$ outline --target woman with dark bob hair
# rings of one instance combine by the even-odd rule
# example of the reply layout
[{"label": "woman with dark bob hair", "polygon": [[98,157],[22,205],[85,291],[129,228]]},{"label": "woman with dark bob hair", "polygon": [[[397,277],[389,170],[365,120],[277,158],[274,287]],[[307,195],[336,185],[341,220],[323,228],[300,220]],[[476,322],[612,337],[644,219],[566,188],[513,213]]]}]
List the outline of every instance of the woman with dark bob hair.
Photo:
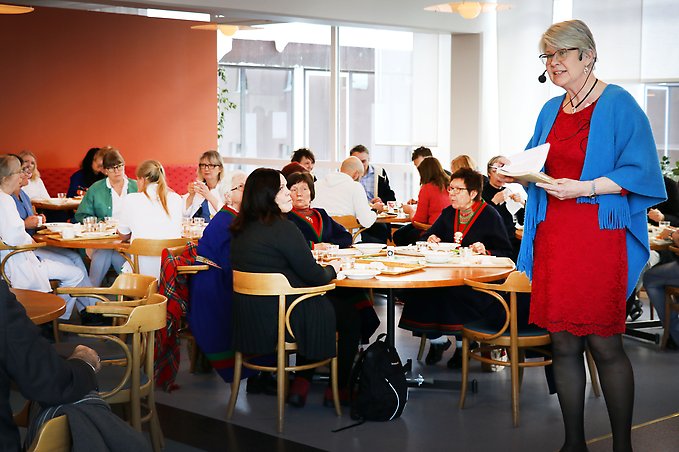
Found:
[{"label": "woman with dark bob hair", "polygon": [[[334,306],[337,319],[338,343],[338,386],[340,390],[340,398],[343,403],[349,403],[348,383],[352,365],[361,337],[367,343],[379,324],[379,320],[372,306],[368,293],[364,289],[337,288],[327,294]],[[307,172],[294,172],[287,177],[287,185],[291,192],[293,207],[287,218],[298,227],[311,249],[321,250],[327,249],[328,245],[337,245],[341,248],[346,248],[352,245],[352,236],[344,227],[333,220],[324,209],[309,207],[315,196],[313,176]],[[324,396],[324,404],[332,405],[332,394],[328,386]]]},{"label": "woman with dark bob hair", "polygon": [[89,149],[82,161],[80,169],[75,172],[71,175],[67,195],[69,198],[84,194],[84,193],[93,183],[106,177],[103,171],[103,156],[109,148],[108,147],[102,148],[94,147]]},{"label": "woman with dark bob hair", "polygon": [[[512,249],[500,215],[481,198],[483,186],[483,175],[469,168],[462,168],[452,174],[448,190],[451,205],[445,208],[431,227],[425,233],[422,238],[430,242],[455,242],[479,254],[507,257],[511,255]],[[497,303],[493,303],[491,297],[476,292],[468,287],[450,287],[452,288],[420,289],[407,291],[404,295],[405,303],[399,327],[410,330],[416,335],[426,335],[431,343],[425,362],[431,366],[441,360],[443,352],[449,348],[451,343],[446,336],[459,334],[463,324],[485,317],[496,316]],[[448,368],[457,368],[461,366],[461,340],[454,355],[448,362]]]},{"label": "woman with dark bob hair", "polygon": [[[285,215],[292,210],[292,200],[284,178],[279,171],[267,168],[258,168],[248,177],[245,183],[241,208],[230,228],[233,236],[231,244],[231,263],[234,270],[258,273],[283,273],[293,287],[316,286],[326,284],[335,278],[339,265],[338,260],[325,267],[317,264],[305,239],[299,230]],[[275,351],[276,343],[277,301],[269,297],[250,296],[234,293],[233,304],[234,328],[234,348],[246,354],[269,354]],[[336,355],[336,321],[332,303],[323,295],[301,303],[293,312],[291,323],[298,345],[297,363],[330,358]],[[297,372],[289,391],[288,402],[295,406],[304,407],[314,369]]]}]

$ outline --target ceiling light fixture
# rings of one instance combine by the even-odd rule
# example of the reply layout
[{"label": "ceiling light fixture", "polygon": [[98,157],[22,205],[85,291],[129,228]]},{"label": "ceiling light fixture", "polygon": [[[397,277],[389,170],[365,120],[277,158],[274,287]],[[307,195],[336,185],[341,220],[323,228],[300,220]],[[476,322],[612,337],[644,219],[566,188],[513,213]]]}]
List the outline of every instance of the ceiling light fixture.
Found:
[{"label": "ceiling light fixture", "polygon": [[230,37],[240,30],[255,30],[260,29],[260,27],[245,25],[217,24],[219,23],[208,23],[210,24],[199,25],[195,25],[191,27],[192,29],[213,31],[217,30],[226,36]]},{"label": "ceiling light fixture", "polygon": [[454,13],[460,14],[464,19],[473,19],[479,16],[483,12],[499,11],[511,9],[512,5],[508,4],[484,2],[464,1],[460,2],[455,2],[439,4],[423,8],[428,11]]},{"label": "ceiling light fixture", "polygon": [[30,7],[11,5],[4,4],[0,4],[0,14],[21,14],[33,12],[35,8]]}]

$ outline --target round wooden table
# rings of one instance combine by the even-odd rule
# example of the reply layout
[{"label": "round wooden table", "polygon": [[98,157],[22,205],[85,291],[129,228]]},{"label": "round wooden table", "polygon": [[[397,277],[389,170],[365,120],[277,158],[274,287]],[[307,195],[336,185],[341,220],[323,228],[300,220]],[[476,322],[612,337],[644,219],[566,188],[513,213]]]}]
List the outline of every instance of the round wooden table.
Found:
[{"label": "round wooden table", "polygon": [[81,202],[82,198],[77,199],[75,198],[67,198],[63,199],[57,198],[50,198],[46,199],[35,199],[30,201],[35,209],[59,211],[72,211],[77,210]]},{"label": "round wooden table", "polygon": [[396,276],[379,275],[371,279],[361,280],[344,279],[331,281],[338,287],[345,287],[381,289],[388,289],[387,294],[387,340],[390,345],[394,346],[395,328],[395,303],[391,289],[407,289],[448,287],[464,285],[464,279],[471,279],[484,282],[499,280],[504,278],[516,268],[513,267],[425,267],[424,269]]},{"label": "round wooden table", "polygon": [[51,293],[46,293],[30,290],[10,288],[11,292],[14,293],[17,299],[24,307],[28,316],[36,325],[46,323],[56,319],[65,313],[66,309],[66,305],[64,300],[58,296]]},{"label": "round wooden table", "polygon": [[82,239],[64,240],[59,238],[59,234],[50,235],[36,234],[33,237],[36,242],[41,243],[45,243],[49,246],[74,249],[111,249],[128,248],[131,243],[123,241],[118,237],[116,237],[97,239]]}]

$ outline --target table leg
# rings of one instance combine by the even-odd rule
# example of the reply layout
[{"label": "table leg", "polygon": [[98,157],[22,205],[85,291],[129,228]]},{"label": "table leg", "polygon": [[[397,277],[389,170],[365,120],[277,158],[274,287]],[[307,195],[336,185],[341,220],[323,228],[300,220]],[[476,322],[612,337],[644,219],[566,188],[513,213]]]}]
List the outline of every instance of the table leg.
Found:
[{"label": "table leg", "polygon": [[393,295],[393,291],[390,287],[387,291],[387,344],[391,347],[395,347],[395,301]]}]

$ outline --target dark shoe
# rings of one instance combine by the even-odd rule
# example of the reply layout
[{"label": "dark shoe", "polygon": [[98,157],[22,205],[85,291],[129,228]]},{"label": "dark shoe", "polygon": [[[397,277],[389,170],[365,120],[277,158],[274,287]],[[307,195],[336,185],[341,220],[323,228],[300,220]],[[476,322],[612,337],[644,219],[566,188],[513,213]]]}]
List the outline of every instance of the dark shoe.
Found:
[{"label": "dark shoe", "polygon": [[629,316],[632,321],[634,321],[641,317],[643,310],[642,306],[643,306],[641,301],[637,299],[633,300],[633,305],[630,311]]},{"label": "dark shoe", "polygon": [[110,326],[112,323],[112,319],[104,317],[102,314],[89,313],[85,310],[81,310],[79,314],[81,319],[81,324],[87,326]]},{"label": "dark shoe", "polygon": [[310,381],[304,378],[300,377],[295,377],[291,384],[287,401],[291,405],[299,408],[304,407],[309,390],[310,386]]},{"label": "dark shoe", "polygon": [[672,337],[670,336],[668,339],[666,346],[666,349],[671,351],[675,351],[679,350],[679,347]]},{"label": "dark shoe", "polygon": [[451,343],[448,339],[445,344],[440,344],[430,343],[430,347],[427,355],[424,362],[428,365],[433,365],[439,362],[442,358],[443,352],[447,350],[451,345]]},{"label": "dark shoe", "polygon": [[247,377],[246,390],[247,394],[258,394],[262,393],[268,395],[277,395],[277,384],[276,379],[271,372],[261,372],[248,378]]},{"label": "dark shoe", "polygon": [[[351,401],[350,394],[348,388],[340,388],[339,391],[339,398],[341,406],[350,406]],[[325,390],[324,395],[323,405],[327,407],[334,407],[334,402],[332,392],[332,388],[328,386]]]},{"label": "dark shoe", "polygon": [[447,363],[447,367],[450,369],[460,369],[462,366],[462,352],[461,348],[456,348],[456,349],[453,355],[449,360]]}]

